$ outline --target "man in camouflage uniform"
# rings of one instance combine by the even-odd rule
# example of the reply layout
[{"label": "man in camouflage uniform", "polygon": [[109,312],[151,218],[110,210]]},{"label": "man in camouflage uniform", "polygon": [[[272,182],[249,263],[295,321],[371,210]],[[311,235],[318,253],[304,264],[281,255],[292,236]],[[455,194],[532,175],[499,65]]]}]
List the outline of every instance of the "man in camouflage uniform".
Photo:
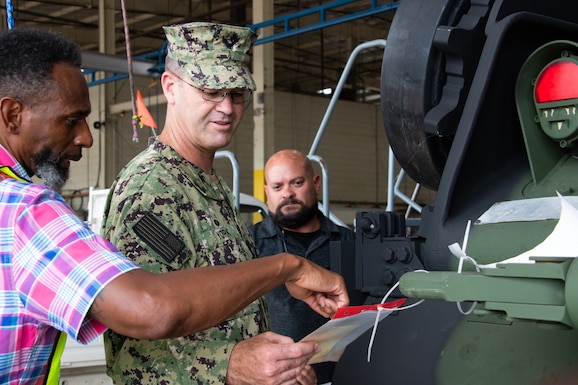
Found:
[{"label": "man in camouflage uniform", "polygon": [[[112,187],[103,222],[104,235],[130,258],[146,269],[157,273],[207,266],[232,264],[255,258],[257,251],[246,228],[235,209],[233,196],[222,178],[216,174],[212,167],[215,152],[229,143],[241,119],[245,104],[256,85],[247,67],[249,49],[257,37],[250,29],[209,23],[188,23],[164,28],[169,43],[165,72],[161,78],[164,92],[167,98],[167,115],[163,131],[154,142],[123,169]],[[289,338],[272,333],[259,334],[269,330],[269,321],[265,302],[261,297],[222,323],[201,332],[174,339],[156,340],[137,340],[108,331],[105,337],[108,375],[118,384],[239,384],[280,383],[294,377],[302,384],[311,384],[311,367],[305,365],[310,355],[289,358],[288,351],[297,345]],[[265,368],[267,361],[282,369],[272,377]]]}]

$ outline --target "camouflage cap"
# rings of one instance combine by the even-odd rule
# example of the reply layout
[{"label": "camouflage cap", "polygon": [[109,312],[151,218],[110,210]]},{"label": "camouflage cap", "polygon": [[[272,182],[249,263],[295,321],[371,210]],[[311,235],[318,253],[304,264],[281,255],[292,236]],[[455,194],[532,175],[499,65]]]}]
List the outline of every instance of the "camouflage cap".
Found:
[{"label": "camouflage cap", "polygon": [[177,61],[181,69],[198,85],[211,89],[226,89],[239,88],[255,90],[256,85],[248,67],[249,57],[248,53],[257,36],[250,28],[204,22],[193,22],[163,27],[168,41],[168,57]]}]

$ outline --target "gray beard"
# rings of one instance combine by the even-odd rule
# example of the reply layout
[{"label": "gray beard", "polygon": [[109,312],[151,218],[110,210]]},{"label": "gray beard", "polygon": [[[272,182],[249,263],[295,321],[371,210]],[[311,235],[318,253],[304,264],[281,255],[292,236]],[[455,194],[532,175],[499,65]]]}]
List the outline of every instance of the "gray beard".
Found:
[{"label": "gray beard", "polygon": [[60,193],[69,176],[69,169],[58,167],[62,159],[61,156],[51,157],[51,148],[45,147],[38,153],[33,155],[32,159],[36,166],[36,174],[43,180],[44,184]]},{"label": "gray beard", "polygon": [[69,176],[69,169],[63,169],[57,166],[60,162],[60,158],[47,158],[45,151],[44,153],[36,157],[36,174],[43,180],[44,184],[60,193]]},{"label": "gray beard", "polygon": [[69,174],[68,170],[64,170],[57,167],[49,163],[44,163],[37,166],[37,173],[39,177],[43,180],[44,184],[51,188],[60,193],[68,178]]}]

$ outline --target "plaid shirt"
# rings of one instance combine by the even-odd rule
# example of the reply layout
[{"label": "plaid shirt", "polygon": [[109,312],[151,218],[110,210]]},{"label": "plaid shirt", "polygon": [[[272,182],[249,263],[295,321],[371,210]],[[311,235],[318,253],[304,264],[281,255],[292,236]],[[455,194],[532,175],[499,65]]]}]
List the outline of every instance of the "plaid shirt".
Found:
[{"label": "plaid shirt", "polygon": [[[42,384],[49,362],[49,358],[59,330],[83,343],[88,343],[107,328],[86,316],[96,297],[107,284],[120,275],[138,267],[126,259],[107,241],[89,230],[57,193],[43,186],[11,178],[4,173],[0,175],[0,384]],[[25,171],[4,148],[0,145],[0,166],[7,166],[23,179],[30,179]]]}]

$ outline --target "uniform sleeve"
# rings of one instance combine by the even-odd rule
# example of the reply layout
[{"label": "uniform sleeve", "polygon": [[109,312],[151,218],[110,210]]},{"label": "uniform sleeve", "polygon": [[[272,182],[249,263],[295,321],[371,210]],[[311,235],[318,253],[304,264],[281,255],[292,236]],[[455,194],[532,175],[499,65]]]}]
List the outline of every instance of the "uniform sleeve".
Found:
[{"label": "uniform sleeve", "polygon": [[121,188],[116,187],[110,198],[111,201],[103,223],[103,234],[109,240],[130,259],[147,270],[156,273],[164,273],[188,267],[192,267],[194,252],[193,242],[189,226],[178,213],[181,207],[176,203],[180,199],[175,191],[168,192],[158,189],[156,193],[151,193],[151,183],[148,179],[141,184],[137,180],[125,182]]}]

